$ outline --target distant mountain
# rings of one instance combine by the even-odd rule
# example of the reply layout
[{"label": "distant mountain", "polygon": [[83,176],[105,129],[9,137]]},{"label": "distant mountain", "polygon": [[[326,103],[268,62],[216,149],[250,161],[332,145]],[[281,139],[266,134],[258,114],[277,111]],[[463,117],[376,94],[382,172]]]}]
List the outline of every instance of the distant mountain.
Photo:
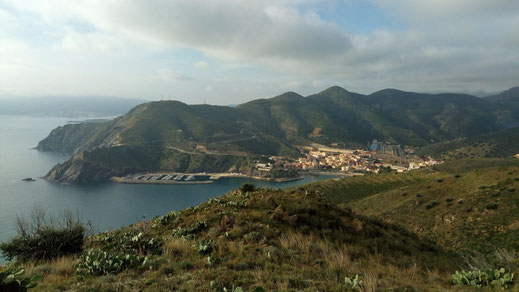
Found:
[{"label": "distant mountain", "polygon": [[98,117],[113,116],[123,114],[127,112],[132,108],[146,101],[139,99],[132,99],[112,97],[103,97],[95,96],[93,97],[20,97],[15,98],[11,97],[0,98],[0,114],[4,114],[48,116],[71,117]]},{"label": "distant mountain", "polygon": [[504,104],[512,102],[518,102],[519,104],[519,86],[517,86],[509,89],[499,94],[485,97],[484,99],[485,99],[493,103],[502,104]]},{"label": "distant mountain", "polygon": [[519,85],[496,95],[483,98],[497,108],[496,113],[496,117],[498,118],[498,122],[506,127],[519,127]]},{"label": "distant mountain", "polygon": [[294,142],[312,141],[325,144],[333,142],[347,142],[351,144],[364,145],[366,141],[376,138],[391,140],[404,144],[425,145],[432,141],[439,141],[497,130],[501,126],[496,124],[496,117],[489,109],[488,103],[476,97],[462,94],[423,94],[387,89],[366,96],[348,91],[339,87],[332,87],[324,91],[306,98],[291,92],[269,99],[256,100],[238,106],[237,108],[258,120],[262,129],[270,130]]},{"label": "distant mountain", "polygon": [[[506,118],[507,123],[502,123],[503,119],[498,114],[506,110],[498,104],[491,103],[485,99],[463,94],[425,94],[387,89],[368,95],[357,94],[338,87],[332,87],[319,93],[305,97],[293,92],[288,92],[269,99],[258,99],[234,107],[205,105],[189,105],[176,101],[164,101],[141,104],[124,115],[106,123],[70,125],[57,128],[45,139],[39,143],[38,149],[80,154],[84,151],[90,151],[97,155],[76,155],[77,162],[59,166],[65,169],[88,157],[90,164],[110,168],[104,172],[112,174],[141,170],[138,163],[106,163],[101,152],[110,150],[111,157],[117,157],[115,149],[122,153],[137,151],[157,163],[144,169],[184,171],[194,169],[204,171],[226,171],[237,168],[236,162],[244,172],[250,164],[243,161],[242,157],[252,157],[256,159],[271,155],[282,155],[295,158],[300,154],[293,145],[308,145],[312,143],[328,144],[336,142],[344,143],[352,147],[362,147],[371,139],[389,140],[406,145],[423,146],[439,141],[475,136],[504,129],[514,118]],[[207,165],[194,158],[200,155],[229,157],[219,164]],[[50,179],[75,181],[78,175],[69,175],[63,180],[63,169],[52,173]],[[182,156],[187,162],[181,165],[172,160],[171,156],[178,160]],[[194,167],[193,163],[203,164]],[[152,151],[155,158],[150,158]]]}]

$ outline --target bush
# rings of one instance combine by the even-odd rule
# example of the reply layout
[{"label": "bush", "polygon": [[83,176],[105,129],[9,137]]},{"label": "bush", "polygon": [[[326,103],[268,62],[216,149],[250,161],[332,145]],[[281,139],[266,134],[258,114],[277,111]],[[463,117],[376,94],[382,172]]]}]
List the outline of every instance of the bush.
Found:
[{"label": "bush", "polygon": [[243,192],[252,192],[256,190],[255,186],[252,184],[248,183],[245,183],[240,187],[240,191]]},{"label": "bush", "polygon": [[82,255],[79,260],[79,264],[77,266],[77,274],[82,276],[91,275],[97,276],[100,275],[115,275],[130,267],[135,267],[143,264],[147,258],[133,254],[126,254],[119,252],[111,252],[96,250],[89,250],[87,253]]},{"label": "bush", "polygon": [[199,221],[194,223],[190,226],[185,228],[179,227],[173,231],[173,235],[188,240],[195,239],[201,231],[202,231],[208,228],[208,225],[206,221]]},{"label": "bush", "polygon": [[255,231],[254,231],[245,235],[244,238],[249,242],[257,242],[261,240],[263,236],[261,232]]},{"label": "bush", "polygon": [[358,274],[351,278],[349,277],[345,277],[345,282],[346,288],[354,290],[360,290],[360,286],[361,287],[363,282],[360,278]]},{"label": "bush", "polygon": [[152,237],[143,232],[130,231],[121,234],[109,233],[102,237],[97,237],[96,242],[100,244],[102,250],[109,251],[116,251],[126,253],[134,253],[150,255],[151,254],[161,254],[162,250],[163,242],[162,238],[156,237]]},{"label": "bush", "polygon": [[507,288],[513,284],[514,273],[506,273],[504,268],[499,269],[495,269],[466,271],[456,272],[452,276],[452,280],[454,285],[461,286],[471,286],[480,288],[488,286],[501,287]]},{"label": "bush", "polygon": [[484,207],[488,210],[494,210],[498,209],[498,204],[494,203],[490,203],[488,204]]},{"label": "bush", "polygon": [[189,270],[193,269],[194,266],[190,262],[184,261],[180,263],[179,266],[182,270]]},{"label": "bush", "polygon": [[25,277],[23,276],[24,270],[23,268],[14,268],[11,264],[6,267],[0,267],[0,291],[23,291],[28,288],[32,288],[36,286],[36,282],[41,276],[36,275],[31,278]]},{"label": "bush", "polygon": [[213,249],[213,243],[211,239],[208,239],[204,240],[200,240],[196,243],[195,248],[197,249],[199,253],[203,255],[207,255],[211,253]]},{"label": "bush", "polygon": [[215,256],[208,256],[207,259],[209,266],[216,266],[220,264],[221,263],[221,259]]},{"label": "bush", "polygon": [[438,203],[440,202],[434,201],[431,202],[424,207],[427,209],[431,209],[440,204]]},{"label": "bush", "polygon": [[5,258],[9,260],[16,259],[23,262],[34,260],[48,260],[66,255],[80,253],[82,249],[86,234],[86,229],[77,217],[74,217],[70,211],[65,211],[62,216],[55,218],[47,216],[44,211],[36,209],[32,212],[30,222],[22,217],[17,217],[18,235],[8,241],[0,244],[0,249]]}]

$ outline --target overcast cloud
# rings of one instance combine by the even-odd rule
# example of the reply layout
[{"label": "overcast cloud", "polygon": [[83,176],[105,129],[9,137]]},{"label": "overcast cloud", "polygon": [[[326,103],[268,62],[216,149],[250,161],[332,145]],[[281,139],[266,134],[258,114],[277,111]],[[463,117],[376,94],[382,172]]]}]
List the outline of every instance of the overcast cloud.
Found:
[{"label": "overcast cloud", "polygon": [[[367,93],[388,87],[425,92],[451,91],[464,92],[497,92],[519,84],[519,0],[476,1],[472,0],[435,0],[309,1],[196,0],[174,1],[159,0],[95,1],[51,1],[0,0],[0,96],[35,95],[108,95],[157,99],[164,95],[190,103],[208,102],[219,104],[237,103],[260,97],[267,97],[291,90],[306,94],[317,92],[331,85],[339,85],[349,90]],[[364,23],[361,19],[377,19],[376,23]]]}]

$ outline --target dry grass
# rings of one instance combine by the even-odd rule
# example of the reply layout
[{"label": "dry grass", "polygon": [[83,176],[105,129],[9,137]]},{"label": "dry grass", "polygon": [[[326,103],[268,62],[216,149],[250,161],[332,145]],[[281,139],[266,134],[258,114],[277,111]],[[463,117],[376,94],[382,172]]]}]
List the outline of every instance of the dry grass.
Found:
[{"label": "dry grass", "polygon": [[280,244],[284,249],[288,249],[292,248],[308,252],[309,250],[310,244],[313,236],[305,236],[300,233],[292,232],[288,232],[286,233],[281,235],[279,239]]},{"label": "dry grass", "polygon": [[67,257],[62,257],[52,260],[37,264],[35,263],[29,263],[25,265],[25,269],[28,274],[38,274],[44,277],[49,275],[68,276],[72,276],[75,272],[75,267],[76,262],[75,257],[71,256],[65,256]]},{"label": "dry grass", "polygon": [[378,287],[378,278],[377,271],[370,269],[369,269],[364,272],[363,276],[362,291],[367,292],[372,292],[377,291]]},{"label": "dry grass", "polygon": [[181,238],[172,237],[167,240],[163,247],[163,255],[168,257],[171,258],[182,256],[189,254],[193,252],[192,247],[192,242],[181,239]]},{"label": "dry grass", "polygon": [[351,260],[349,255],[346,249],[347,248],[343,246],[342,248],[333,250],[327,253],[324,253],[323,255],[327,264],[332,271],[338,273],[343,273],[351,269]]},{"label": "dry grass", "polygon": [[342,272],[346,271],[350,268],[351,262],[347,247],[345,245],[335,246],[330,242],[319,238],[313,235],[304,235],[300,233],[293,232],[289,232],[280,236],[279,240],[281,247],[287,250],[291,248],[300,252],[299,256],[304,255],[302,256],[308,260],[314,258],[323,258],[330,270],[334,272]]},{"label": "dry grass", "polygon": [[230,254],[236,255],[242,257],[244,257],[245,253],[244,254],[245,247],[243,242],[242,241],[238,241],[236,242],[228,242],[227,247],[228,250]]},{"label": "dry grass", "polygon": [[74,256],[65,256],[67,257],[62,257],[52,260],[39,263],[28,263],[24,265],[24,267],[28,277],[31,277],[35,275],[40,275],[43,279],[43,283],[39,280],[36,290],[53,291],[62,291],[71,286],[71,281],[74,281],[75,269],[76,260]]}]

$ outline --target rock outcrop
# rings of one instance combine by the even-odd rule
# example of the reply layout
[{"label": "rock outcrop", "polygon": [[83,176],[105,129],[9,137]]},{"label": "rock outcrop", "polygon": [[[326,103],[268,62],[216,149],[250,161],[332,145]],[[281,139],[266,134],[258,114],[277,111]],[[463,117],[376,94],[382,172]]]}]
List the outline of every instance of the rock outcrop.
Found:
[{"label": "rock outcrop", "polygon": [[99,164],[86,161],[81,157],[83,155],[75,155],[74,157],[63,163],[58,164],[51,169],[45,176],[45,179],[62,183],[86,183],[107,181],[112,177],[121,174],[112,168],[105,167]]}]

